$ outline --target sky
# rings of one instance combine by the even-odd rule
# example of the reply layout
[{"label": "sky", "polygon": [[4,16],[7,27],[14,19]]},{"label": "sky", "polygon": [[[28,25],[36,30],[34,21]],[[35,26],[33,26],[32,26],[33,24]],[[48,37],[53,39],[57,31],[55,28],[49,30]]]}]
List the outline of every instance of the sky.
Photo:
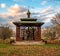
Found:
[{"label": "sky", "polygon": [[0,0],[0,25],[3,24],[9,24],[13,29],[15,26],[12,22],[18,21],[22,18],[24,18],[28,16],[26,15],[28,8],[30,10],[31,14],[31,18],[37,18],[39,22],[40,21],[46,23],[41,27],[46,27],[51,25],[51,19],[58,13],[60,13],[60,0]]}]

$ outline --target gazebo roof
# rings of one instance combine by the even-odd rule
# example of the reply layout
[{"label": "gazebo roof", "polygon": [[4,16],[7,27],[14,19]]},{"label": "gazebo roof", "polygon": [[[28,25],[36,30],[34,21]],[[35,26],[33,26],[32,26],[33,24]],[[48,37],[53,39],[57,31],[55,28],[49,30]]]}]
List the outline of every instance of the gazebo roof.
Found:
[{"label": "gazebo roof", "polygon": [[21,21],[19,22],[13,22],[15,25],[20,26],[40,26],[44,24],[43,22],[39,22],[33,21]]},{"label": "gazebo roof", "polygon": [[21,18],[21,21],[37,21],[37,19],[31,18]]},{"label": "gazebo roof", "polygon": [[27,14],[28,18],[23,18],[19,19],[22,21],[17,22],[13,22],[13,24],[15,24],[17,26],[40,26],[44,24],[43,22],[37,22],[37,19],[31,18],[30,17],[30,11],[28,10]]}]

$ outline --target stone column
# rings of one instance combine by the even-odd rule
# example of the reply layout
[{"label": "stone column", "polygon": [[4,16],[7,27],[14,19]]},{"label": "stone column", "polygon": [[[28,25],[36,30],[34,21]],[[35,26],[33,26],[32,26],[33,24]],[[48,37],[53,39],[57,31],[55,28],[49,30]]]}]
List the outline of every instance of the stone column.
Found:
[{"label": "stone column", "polygon": [[42,26],[38,27],[39,35],[39,40],[41,40],[41,27]]},{"label": "stone column", "polygon": [[20,26],[16,26],[16,41],[21,41],[22,39],[20,36]]},{"label": "stone column", "polygon": [[37,28],[34,32],[34,40],[36,41],[40,41],[41,39],[41,27],[37,27]]}]

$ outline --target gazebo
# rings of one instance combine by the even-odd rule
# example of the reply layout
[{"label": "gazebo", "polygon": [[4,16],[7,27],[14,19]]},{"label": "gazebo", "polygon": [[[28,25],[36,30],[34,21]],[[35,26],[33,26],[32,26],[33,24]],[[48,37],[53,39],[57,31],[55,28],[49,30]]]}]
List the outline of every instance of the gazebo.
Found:
[{"label": "gazebo", "polygon": [[16,25],[16,41],[21,41],[25,40],[28,41],[26,40],[30,41],[28,40],[32,41],[30,40],[39,41],[41,40],[41,26],[45,23],[41,22],[37,22],[37,19],[31,18],[30,19],[30,14],[31,14],[29,10],[28,10],[27,14],[27,18],[23,18],[19,19],[22,21],[17,22],[13,22],[14,25]]}]

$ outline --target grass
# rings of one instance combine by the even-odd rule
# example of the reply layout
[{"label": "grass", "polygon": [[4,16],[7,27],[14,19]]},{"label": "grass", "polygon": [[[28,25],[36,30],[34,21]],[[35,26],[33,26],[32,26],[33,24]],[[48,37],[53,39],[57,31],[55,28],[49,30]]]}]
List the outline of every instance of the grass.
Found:
[{"label": "grass", "polygon": [[11,45],[2,43],[1,45],[0,43],[0,48],[6,48],[10,46]]},{"label": "grass", "polygon": [[60,56],[60,45],[56,44],[52,44],[38,45],[30,45],[32,46],[28,45],[25,45],[15,46],[8,44],[0,44],[0,56]]},{"label": "grass", "polygon": [[46,44],[43,46],[48,47],[59,48],[60,48],[60,44]]}]

